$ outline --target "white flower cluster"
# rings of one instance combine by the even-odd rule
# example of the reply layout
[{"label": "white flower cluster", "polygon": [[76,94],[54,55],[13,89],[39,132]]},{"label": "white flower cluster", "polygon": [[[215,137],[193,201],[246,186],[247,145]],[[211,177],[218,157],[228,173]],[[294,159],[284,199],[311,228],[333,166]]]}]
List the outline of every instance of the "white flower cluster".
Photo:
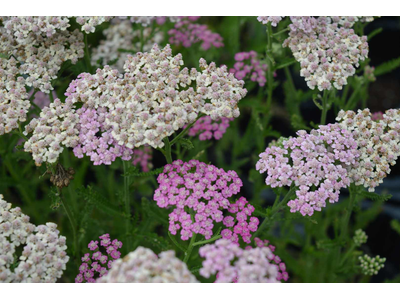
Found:
[{"label": "white flower cluster", "polygon": [[[11,208],[11,204],[3,200],[3,196],[0,194],[0,282],[56,282],[57,278],[61,277],[69,258],[66,253],[66,241],[65,237],[59,235],[56,224],[52,223],[36,226],[29,222],[29,216],[22,214],[20,207]],[[25,245],[18,262],[15,262],[16,248],[22,245]]]},{"label": "white flower cluster", "polygon": [[400,155],[400,110],[396,109],[387,110],[383,115],[381,120],[373,121],[369,109],[360,110],[356,113],[352,111],[340,111],[336,119],[344,129],[351,131],[358,145],[358,149],[361,155],[358,160],[358,165],[350,170],[349,174],[356,185],[364,185],[370,192],[374,191],[376,186],[383,182],[383,180],[390,172],[390,166],[395,165],[397,159]]},{"label": "white flower cluster", "polygon": [[260,16],[256,18],[258,19],[257,20],[263,24],[268,24],[270,22],[272,26],[276,27],[279,22],[285,17],[283,16]]},{"label": "white flower cluster", "polygon": [[353,240],[356,246],[358,247],[367,242],[368,237],[365,232],[361,229],[359,229],[355,231],[355,236],[354,234]]},{"label": "white flower cluster", "polygon": [[32,119],[32,120],[25,128],[24,134],[32,133],[32,136],[25,142],[24,147],[26,152],[31,152],[37,166],[39,166],[44,162],[53,163],[57,161],[59,154],[64,150],[63,145],[69,147],[75,147],[78,143],[78,131],[76,128],[79,118],[74,109],[71,101],[66,101],[66,103],[62,103],[59,99],[55,99],[54,103],[51,103],[49,107],[44,107],[40,114],[39,118]]},{"label": "white flower cluster", "polygon": [[97,280],[98,283],[197,283],[195,276],[190,273],[185,263],[175,257],[175,251],[169,251],[161,252],[158,257],[152,250],[140,246],[135,251],[131,252],[126,256],[113,262],[111,268],[108,273]]},{"label": "white flower cluster", "polygon": [[301,76],[305,77],[308,86],[313,90],[316,86],[320,90],[330,90],[333,86],[340,90],[347,82],[347,78],[355,74],[355,67],[359,67],[359,61],[367,59],[368,51],[367,36],[360,37],[354,33],[354,30],[350,28],[357,19],[354,17],[321,17],[317,18],[309,17],[292,17],[293,23],[290,27],[289,37],[284,41],[283,46],[291,49],[295,58],[301,64]]},{"label": "white flower cluster", "polygon": [[19,72],[17,61],[12,57],[9,59],[0,58],[0,135],[8,133],[14,129],[18,128],[18,122],[22,122],[26,121],[26,116],[30,106],[30,102],[27,100],[28,96],[24,84],[24,79],[22,76],[18,76]]},{"label": "white flower cluster", "polygon": [[105,22],[106,22],[110,21],[112,17],[102,16],[94,16],[90,17],[86,16],[80,16],[75,18],[78,24],[82,25],[82,31],[86,31],[84,32],[88,33],[86,34],[95,32],[95,27]]},{"label": "white flower cluster", "polygon": [[[105,40],[100,41],[100,45],[92,50],[92,65],[96,65],[100,59],[102,65],[106,65],[112,62],[114,62],[112,66],[116,68],[121,72],[123,72],[123,66],[129,54],[130,53],[121,51],[118,49],[130,50],[133,52],[140,52],[140,42],[141,30],[133,30],[131,22],[127,20],[121,20],[121,21],[110,25],[110,27],[104,30]],[[143,38],[146,42],[143,47],[143,51],[150,51],[154,43],[158,44],[163,40],[163,36],[162,32],[156,32],[153,37],[150,38],[152,28],[143,28]]]},{"label": "white flower cluster", "polygon": [[365,254],[364,256],[360,256],[358,257],[360,262],[361,270],[364,275],[370,275],[368,276],[377,275],[379,271],[379,270],[383,268],[386,260],[386,258],[380,258],[380,256],[379,255],[373,258]]},{"label": "white flower cluster", "polygon": [[76,63],[78,59],[84,56],[84,51],[83,34],[77,30],[71,32],[66,29],[69,25],[68,18],[58,17],[3,17],[2,21],[5,27],[0,27],[0,49],[3,54],[16,57],[19,64],[19,73],[24,76],[26,85],[42,91],[48,94],[52,90],[51,81],[57,78],[57,74],[60,69],[63,62],[69,60],[73,63]]}]

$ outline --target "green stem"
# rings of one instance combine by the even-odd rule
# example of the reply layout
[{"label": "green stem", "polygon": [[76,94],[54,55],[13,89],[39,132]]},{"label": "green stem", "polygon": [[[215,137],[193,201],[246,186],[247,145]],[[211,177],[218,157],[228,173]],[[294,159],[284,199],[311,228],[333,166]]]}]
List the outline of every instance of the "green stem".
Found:
[{"label": "green stem", "polygon": [[193,249],[195,242],[197,234],[193,232],[192,235],[192,239],[191,237],[190,243],[187,250],[186,249],[185,256],[183,262],[186,263],[187,263],[189,259]]},{"label": "green stem", "polygon": [[36,88],[28,100],[30,101],[30,102],[34,99],[35,95],[38,91]]},{"label": "green stem", "polygon": [[266,108],[266,113],[269,114],[269,110],[272,103],[273,83],[273,71],[274,62],[272,58],[272,28],[270,23],[268,23],[267,26],[267,41],[266,58],[268,67],[267,72],[267,82],[268,94]]},{"label": "green stem", "polygon": [[348,206],[345,212],[344,217],[342,220],[341,228],[340,239],[342,240],[346,237],[348,230],[349,223],[354,204],[356,197],[357,193],[356,192],[356,186],[352,183],[349,188],[350,196],[350,198],[348,202]]},{"label": "green stem", "polygon": [[205,115],[203,114],[199,114],[199,115],[196,120],[192,123],[190,124],[177,135],[170,143],[171,146],[175,144],[177,142],[178,142],[181,137],[186,134],[186,133],[197,121],[198,120]]},{"label": "green stem", "polygon": [[171,148],[171,144],[168,137],[167,137],[163,139],[165,146],[164,154],[166,158],[168,164],[171,164],[172,162]]},{"label": "green stem", "polygon": [[77,227],[77,223],[74,218],[72,212],[69,207],[66,203],[61,190],[60,188],[57,188],[60,198],[63,207],[66,213],[70,223],[73,231],[74,249],[73,253],[78,265],[79,265],[80,253],[80,249],[78,243]]},{"label": "green stem", "polygon": [[280,197],[278,195],[272,207],[271,213],[269,217],[265,217],[263,221],[256,231],[253,235],[252,239],[253,239],[259,235],[270,222],[274,219],[276,215],[279,211],[282,206],[287,203],[290,198],[294,193],[296,188],[293,184],[290,188],[290,189],[283,199],[282,201],[278,202]]},{"label": "green stem", "polygon": [[328,91],[326,90],[324,90],[322,102],[322,111],[320,124],[323,125],[325,125],[326,121],[326,119],[328,108]]},{"label": "green stem", "polygon": [[140,52],[143,52],[144,46],[144,31],[143,26],[141,26],[140,33]]},{"label": "green stem", "polygon": [[283,33],[290,30],[289,27],[286,27],[286,28],[271,35],[274,37]]},{"label": "green stem", "polygon": [[346,261],[348,257],[349,257],[356,247],[357,246],[353,243],[342,259],[339,264],[339,266],[344,266],[344,264]]},{"label": "green stem", "polygon": [[171,231],[168,231],[168,235],[174,244],[181,250],[185,253],[186,251],[182,245],[180,245],[173,235],[169,232]]},{"label": "green stem", "polygon": [[207,244],[219,239],[222,237],[220,234],[217,235],[207,240],[197,242],[192,245],[195,246]]},{"label": "green stem", "polygon": [[[125,209],[126,219],[125,224],[127,243],[127,249],[126,247],[127,253],[131,251],[132,244],[131,225],[131,219],[130,221],[131,215],[130,207],[129,186],[129,176],[124,176],[124,195]],[[123,166],[124,174],[128,174],[129,162],[127,161],[123,161]]]}]

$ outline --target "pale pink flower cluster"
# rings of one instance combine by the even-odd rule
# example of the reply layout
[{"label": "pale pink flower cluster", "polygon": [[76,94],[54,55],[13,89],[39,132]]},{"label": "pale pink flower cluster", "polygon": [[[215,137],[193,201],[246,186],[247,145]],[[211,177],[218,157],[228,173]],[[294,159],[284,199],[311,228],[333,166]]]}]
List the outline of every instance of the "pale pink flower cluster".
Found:
[{"label": "pale pink flower cluster", "polygon": [[395,165],[397,159],[400,155],[400,109],[391,109],[382,114],[375,116],[375,120],[369,109],[360,110],[356,113],[352,111],[340,111],[336,119],[342,127],[351,132],[357,144],[360,155],[357,165],[350,169],[349,174],[350,178],[357,185],[362,185],[367,188],[370,192],[374,191],[376,186],[383,182],[383,180],[390,172],[390,166]]},{"label": "pale pink flower cluster", "polygon": [[4,27],[0,27],[0,50],[3,54],[15,57],[18,62],[19,73],[25,77],[24,84],[47,93],[52,90],[51,81],[57,78],[57,74],[61,67],[62,63],[68,60],[75,64],[79,58],[84,56],[84,50],[83,34],[77,30],[72,32],[67,30],[69,26],[68,19],[64,17],[1,17]]},{"label": "pale pink flower cluster", "polygon": [[289,36],[282,45],[291,49],[295,58],[301,64],[301,76],[305,77],[308,86],[313,90],[316,86],[320,90],[330,90],[332,86],[340,90],[343,86],[347,84],[347,78],[355,74],[355,68],[359,66],[359,61],[366,60],[368,53],[368,45],[366,36],[360,37],[351,28],[358,19],[354,17],[291,17],[292,23],[290,26]]},{"label": "pale pink flower cluster", "polygon": [[217,140],[221,139],[223,135],[226,131],[229,126],[231,121],[233,121],[233,118],[222,118],[218,120],[212,120],[210,116],[204,116],[199,119],[196,122],[189,130],[188,133],[189,136],[198,136],[201,141],[213,139]]},{"label": "pale pink flower cluster", "polygon": [[[125,71],[123,75],[107,66],[93,74],[83,73],[70,84],[66,94],[67,98],[65,103],[61,104],[59,100],[42,111],[39,119],[33,119],[26,129],[26,133],[34,131],[32,137],[26,142],[25,150],[34,153],[35,161],[39,164],[45,161],[54,162],[63,149],[59,147],[60,143],[73,148],[78,146],[78,134],[83,126],[78,126],[80,114],[89,110],[93,122],[86,120],[85,126],[94,126],[92,131],[97,132],[104,130],[108,133],[107,142],[123,147],[122,151],[146,145],[156,148],[163,147],[163,138],[168,137],[178,130],[195,121],[200,112],[214,119],[238,117],[240,113],[237,104],[248,93],[243,87],[244,82],[236,79],[225,67],[217,68],[213,62],[209,66],[204,59],[200,59],[201,73],[195,69],[180,68],[183,63],[181,55],[172,56],[172,50],[168,45],[161,51],[156,44],[149,53],[138,53],[134,56],[129,56],[124,67]],[[97,137],[91,133],[96,148],[101,144]],[[75,103],[83,103],[82,109],[78,113],[75,109]],[[94,116],[93,110],[100,110]],[[52,136],[45,136],[53,130]],[[109,162],[112,156],[104,160]],[[195,83],[195,88],[189,86]],[[77,150],[79,155],[84,154]],[[53,138],[54,134],[59,136]]]},{"label": "pale pink flower cluster", "polygon": [[[91,57],[92,65],[96,65],[100,62],[101,67],[112,63],[112,66],[118,69],[118,71],[123,72],[123,67],[128,57],[129,53],[128,51],[139,52],[141,45],[140,39],[142,32],[142,30],[134,30],[130,21],[125,20],[113,19],[118,21],[114,22],[106,29],[103,32],[105,39],[100,41],[100,45],[92,50],[92,55]],[[161,43],[163,39],[163,33],[156,30],[151,37],[152,32],[152,28],[143,28],[143,39],[147,42],[143,45],[143,51],[150,51],[153,45]],[[120,50],[125,50],[125,52]]]},{"label": "pale pink flower cluster", "polygon": [[327,199],[330,203],[338,202],[339,196],[339,192],[341,188],[349,186],[351,181],[349,173],[356,165],[360,154],[357,148],[357,144],[352,134],[349,130],[343,129],[342,125],[337,124],[320,125],[318,130],[313,130],[309,133],[303,130],[297,131],[297,137],[293,137],[283,141],[283,147],[275,146],[268,147],[265,152],[260,154],[260,160],[257,162],[256,169],[261,173],[267,172],[266,184],[273,188],[278,187],[294,185],[299,188],[296,192],[297,198],[288,202],[291,212],[295,212],[299,211],[303,216],[307,215],[311,216],[316,211],[320,211],[322,207],[325,207]]},{"label": "pale pink flower cluster", "polygon": [[187,265],[176,257],[174,251],[166,251],[156,255],[152,250],[139,246],[135,251],[131,252],[126,256],[113,262],[112,266],[108,273],[97,280],[98,283],[196,283],[198,282],[194,275],[188,270]]},{"label": "pale pink flower cluster", "polygon": [[288,279],[285,265],[278,256],[274,255],[271,246],[267,246],[265,242],[259,241],[256,248],[246,247],[245,251],[236,244],[229,240],[221,239],[212,244],[207,244],[199,249],[199,255],[205,259],[200,270],[200,275],[208,279],[212,275],[216,275],[216,283],[230,283],[234,282],[243,283],[276,283]]},{"label": "pale pink flower cluster", "polygon": [[81,30],[86,32],[87,34],[95,32],[95,27],[105,22],[106,22],[110,21],[112,17],[102,16],[90,16],[92,17],[84,16],[78,16],[80,17],[76,17],[76,22],[82,26]]},{"label": "pale pink flower cluster", "polygon": [[79,141],[77,126],[79,120],[79,116],[73,107],[73,103],[68,100],[63,104],[59,99],[55,99],[54,103],[51,103],[48,107],[44,107],[39,116],[39,118],[34,118],[25,128],[24,135],[32,134],[30,138],[25,142],[24,146],[25,152],[31,152],[36,165],[39,166],[44,162],[55,163],[65,147],[64,146],[73,148],[77,146]]},{"label": "pale pink flower cluster", "polygon": [[0,136],[13,130],[18,128],[19,123],[26,121],[27,113],[30,107],[30,103],[28,99],[28,95],[25,88],[24,79],[19,73],[18,62],[12,57],[9,59],[0,58]]},{"label": "pale pink flower cluster", "polygon": [[[66,253],[67,246],[65,237],[59,235],[56,224],[52,223],[36,226],[29,222],[29,216],[22,214],[20,207],[11,208],[11,204],[3,200],[3,196],[0,194],[0,282],[54,282],[61,277],[69,259]],[[23,246],[23,250],[16,263],[17,248]],[[17,264],[15,268],[11,267]]]},{"label": "pale pink flower cluster", "polygon": [[258,21],[265,25],[266,24],[271,23],[272,26],[276,27],[280,21],[285,17],[283,16],[261,16],[257,17],[257,19]]}]

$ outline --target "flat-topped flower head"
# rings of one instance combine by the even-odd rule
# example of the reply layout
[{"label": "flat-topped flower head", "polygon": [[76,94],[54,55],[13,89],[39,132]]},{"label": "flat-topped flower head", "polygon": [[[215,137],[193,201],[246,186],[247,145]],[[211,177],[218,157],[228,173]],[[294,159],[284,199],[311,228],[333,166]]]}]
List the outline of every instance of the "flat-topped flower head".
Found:
[{"label": "flat-topped flower head", "polygon": [[139,246],[135,251],[131,252],[123,258],[114,261],[111,268],[105,276],[103,276],[96,281],[99,283],[194,283],[198,282],[193,274],[191,274],[185,263],[175,257],[175,251],[166,251],[156,255],[152,250]]},{"label": "flat-topped flower head", "polygon": [[164,208],[174,208],[169,217],[169,231],[174,235],[180,232],[181,240],[188,240],[194,233],[202,235],[208,240],[213,234],[214,223],[218,223],[222,222],[229,229],[223,233],[224,238],[231,239],[238,243],[238,237],[242,236],[243,240],[248,242],[252,232],[256,230],[258,226],[258,219],[251,217],[254,207],[249,204],[243,197],[233,204],[229,201],[229,198],[239,193],[242,183],[236,172],[232,171],[225,172],[223,169],[194,160],[187,162],[183,162],[179,160],[165,166],[164,172],[159,175],[157,180],[160,185],[154,194],[154,199],[159,207]]},{"label": "flat-topped flower head", "polygon": [[276,27],[280,21],[285,17],[283,16],[261,16],[257,17],[257,19],[258,21],[265,25],[269,23],[271,23],[272,26]]},{"label": "flat-topped flower head", "polygon": [[[67,246],[65,237],[59,235],[56,224],[52,223],[36,226],[29,222],[30,217],[22,213],[20,207],[11,208],[11,204],[3,200],[3,196],[0,194],[0,282],[54,282],[61,277],[69,259],[66,253]],[[16,261],[17,251],[17,247],[23,247],[23,251]]]},{"label": "flat-topped flower head", "polygon": [[282,141],[282,147],[278,146],[272,146],[267,148],[265,152],[260,154],[260,160],[257,162],[256,169],[261,173],[267,172],[266,184],[274,188],[278,187],[295,185],[298,189],[296,192],[297,198],[288,202],[291,212],[295,212],[299,211],[303,216],[307,215],[311,216],[316,211],[320,211],[322,207],[326,207],[326,201],[333,203],[338,201],[340,188],[350,186],[350,177],[349,172],[356,166],[359,155],[357,148],[357,144],[350,131],[342,128],[339,124],[329,124],[327,125],[320,125],[318,130],[313,130],[309,133],[303,130],[297,131],[297,137],[293,137]]},{"label": "flat-topped flower head", "polygon": [[400,109],[392,109],[388,110],[383,114],[372,115],[369,109],[355,111],[340,111],[336,119],[344,129],[351,131],[357,144],[357,147],[360,154],[357,165],[350,170],[350,179],[357,185],[362,185],[367,188],[371,192],[375,191],[375,187],[382,183],[384,178],[390,173],[390,167],[395,165],[397,159],[400,155]]},{"label": "flat-topped flower head", "polygon": [[25,79],[21,76],[19,76],[19,71],[18,62],[12,57],[8,59],[0,58],[0,136],[13,130],[18,128],[19,123],[26,121],[27,113],[31,105],[28,99],[28,95],[25,88]]},{"label": "flat-topped flower head", "polygon": [[266,72],[268,67],[266,63],[261,63],[257,58],[257,54],[254,50],[249,52],[240,52],[235,54],[235,59],[236,63],[234,64],[234,68],[230,68],[230,72],[235,74],[235,77],[240,80],[244,80],[245,78],[249,77],[251,81],[258,82],[259,86],[264,86],[266,82]]},{"label": "flat-topped flower head", "polygon": [[253,248],[249,246],[243,250],[236,244],[229,240],[221,239],[212,244],[207,244],[199,249],[199,255],[205,259],[200,270],[200,275],[206,278],[216,274],[216,283],[230,283],[234,282],[243,283],[274,283],[289,279],[286,270],[286,266],[277,255],[274,254],[275,247],[268,245],[268,241],[262,241],[257,238],[257,247]]},{"label": "flat-topped flower head", "polygon": [[192,47],[192,44],[201,43],[201,48],[206,51],[212,47],[219,48],[224,46],[223,42],[223,38],[217,33],[213,32],[209,29],[207,25],[194,23],[193,22],[198,19],[195,19],[188,17],[183,17],[175,24],[173,29],[169,30],[168,33],[170,37],[169,42],[174,45],[181,45],[186,48]]},{"label": "flat-topped flower head", "polygon": [[122,242],[116,239],[112,240],[109,234],[104,234],[100,236],[98,241],[91,241],[88,245],[88,249],[91,251],[87,253],[81,258],[82,262],[79,268],[79,273],[76,277],[74,282],[79,283],[85,282],[92,283],[96,282],[96,279],[100,278],[106,275],[109,271],[114,262],[120,258],[121,254],[119,250],[122,246]]},{"label": "flat-topped flower head", "polygon": [[351,27],[359,19],[355,17],[290,17],[292,21],[290,28],[289,36],[282,45],[291,49],[296,60],[300,62],[301,70],[300,75],[305,78],[308,86],[313,90],[316,86],[320,91],[329,90],[333,87],[340,90],[343,86],[347,84],[347,77],[355,75],[355,68],[359,66],[359,61],[366,60],[368,53],[368,45],[366,36],[357,36]]}]

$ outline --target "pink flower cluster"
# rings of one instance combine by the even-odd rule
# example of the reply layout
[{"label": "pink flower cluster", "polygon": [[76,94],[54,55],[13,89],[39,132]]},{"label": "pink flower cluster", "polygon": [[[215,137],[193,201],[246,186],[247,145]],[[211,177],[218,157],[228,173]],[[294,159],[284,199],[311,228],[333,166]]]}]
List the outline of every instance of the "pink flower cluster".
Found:
[{"label": "pink flower cluster", "polygon": [[[244,197],[240,197],[237,201],[229,206],[228,212],[233,214],[233,216],[227,216],[223,219],[223,223],[226,227],[234,229],[224,229],[221,231],[221,235],[224,239],[228,239],[238,244],[239,242],[239,237],[240,235],[245,243],[250,243],[252,234],[250,233],[256,231],[258,227],[259,221],[257,217],[251,217],[251,216],[255,209]],[[248,217],[250,217],[248,222],[247,223]]]},{"label": "pink flower cluster", "polygon": [[271,23],[272,26],[276,27],[280,21],[285,17],[283,16],[261,16],[257,17],[257,19],[258,21],[265,25],[266,24]]},{"label": "pink flower cluster", "polygon": [[266,78],[265,74],[267,69],[267,64],[261,63],[257,58],[257,54],[254,50],[249,52],[240,52],[235,54],[236,63],[234,64],[234,68],[231,68],[229,72],[234,73],[236,78],[242,81],[246,76],[250,75],[250,81],[258,82],[260,86],[264,86],[266,82]]},{"label": "pink flower cluster", "polygon": [[[238,193],[243,184],[236,172],[232,171],[227,172],[212,165],[208,165],[202,162],[195,160],[184,162],[178,160],[165,166],[163,172],[158,177],[159,186],[154,195],[154,199],[160,208],[175,207],[169,216],[169,231],[175,236],[180,229],[181,240],[188,240],[194,233],[203,235],[206,239],[210,239],[213,233],[214,222],[228,224],[230,228],[233,227],[234,234],[229,237],[237,242],[237,238],[240,234],[247,243],[251,231],[257,228],[258,223],[253,217],[248,224],[247,219],[255,209],[242,197],[237,204],[231,204],[228,198]],[[235,218],[229,216],[224,218],[223,214],[223,210],[227,210],[236,215]],[[229,233],[225,232],[225,238],[228,238]],[[235,219],[239,222],[235,225]]]},{"label": "pink flower cluster", "polygon": [[[286,281],[290,278],[286,270],[286,265],[281,259],[278,255],[273,254],[273,259],[272,256],[270,262],[277,265],[279,269],[278,271],[277,280],[279,281],[283,280]],[[276,247],[271,244],[270,245],[268,240],[264,240],[264,241],[256,237],[254,241],[257,247],[261,248],[263,247],[267,247],[273,252],[275,251]],[[246,249],[251,249],[251,246],[246,246]]]},{"label": "pink flower cluster", "polygon": [[291,212],[295,212],[299,211],[303,216],[307,215],[311,216],[314,211],[320,211],[326,204],[326,200],[333,203],[338,201],[340,188],[350,186],[350,180],[349,173],[350,169],[356,165],[357,159],[360,155],[357,149],[357,144],[350,131],[343,129],[340,124],[329,124],[327,125],[321,125],[318,130],[312,130],[309,134],[303,130],[297,131],[297,137],[293,137],[283,141],[283,147],[273,146],[266,149],[266,151],[260,154],[260,160],[257,162],[256,169],[261,173],[267,172],[266,184],[273,187],[291,186],[293,182],[299,189],[296,192],[297,198],[288,202]]},{"label": "pink flower cluster", "polygon": [[[81,283],[83,282],[94,283],[98,277],[99,278],[107,274],[112,265],[113,261],[120,258],[121,254],[118,250],[122,247],[123,243],[115,239],[111,241],[109,234],[105,234],[99,237],[100,241],[100,246],[98,241],[91,241],[88,245],[88,247],[91,252],[85,254],[82,258],[82,262],[83,262],[79,268],[80,273],[76,276],[75,281],[77,283]],[[106,254],[103,253],[105,249]]]},{"label": "pink flower cluster", "polygon": [[203,116],[190,128],[188,132],[189,136],[194,136],[198,135],[200,140],[204,141],[205,140],[209,140],[213,138],[217,140],[221,139],[223,135],[226,131],[229,126],[231,121],[233,121],[233,118],[221,118],[218,120],[212,120],[210,116]]},{"label": "pink flower cluster", "polygon": [[151,161],[152,159],[152,148],[148,146],[141,146],[143,147],[133,149],[132,159],[132,163],[135,167],[136,166],[140,165],[142,172],[149,172],[152,167],[153,166]]},{"label": "pink flower cluster", "polygon": [[191,23],[196,20],[192,18],[183,18],[175,24],[174,28],[168,31],[169,36],[170,34],[169,43],[176,45],[181,45],[186,48],[192,47],[190,46],[195,43],[201,42],[201,46],[204,50],[208,50],[212,46],[218,48],[224,46],[223,39],[220,35],[209,30],[208,26],[204,24]]},{"label": "pink flower cluster", "polygon": [[283,280],[287,281],[288,277],[286,270],[286,266],[277,255],[273,254],[275,247],[271,245],[268,245],[268,241],[263,241],[256,239],[257,248],[252,248],[250,245],[243,250],[236,244],[229,240],[221,239],[212,244],[207,244],[199,249],[199,255],[205,259],[200,270],[200,275],[208,279],[212,275],[216,275],[216,283],[230,283],[234,282],[241,283],[275,283]]}]

